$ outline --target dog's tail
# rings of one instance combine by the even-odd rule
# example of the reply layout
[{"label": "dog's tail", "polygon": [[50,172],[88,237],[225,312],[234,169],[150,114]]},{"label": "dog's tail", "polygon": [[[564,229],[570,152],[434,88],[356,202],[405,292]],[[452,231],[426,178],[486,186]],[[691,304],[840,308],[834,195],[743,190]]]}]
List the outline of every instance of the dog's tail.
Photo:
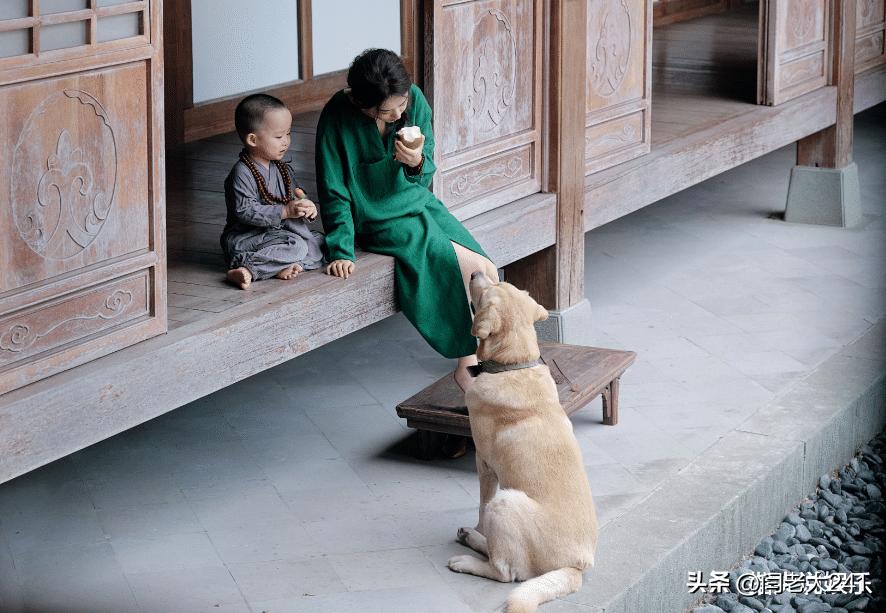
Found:
[{"label": "dog's tail", "polygon": [[568,567],[552,571],[526,581],[512,591],[507,600],[507,613],[534,613],[539,605],[553,599],[575,592],[581,588],[583,580],[582,571],[575,568]]}]

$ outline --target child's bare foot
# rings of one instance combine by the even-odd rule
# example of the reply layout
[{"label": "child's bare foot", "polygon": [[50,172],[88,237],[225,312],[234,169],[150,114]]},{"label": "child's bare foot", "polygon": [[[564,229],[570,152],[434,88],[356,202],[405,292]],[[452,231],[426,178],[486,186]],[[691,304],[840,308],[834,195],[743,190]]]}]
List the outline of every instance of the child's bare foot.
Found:
[{"label": "child's bare foot", "polygon": [[288,267],[284,269],[277,273],[276,277],[280,279],[287,280],[296,277],[298,273],[302,272],[303,268],[297,264],[293,264]]},{"label": "child's bare foot", "polygon": [[239,267],[228,271],[226,277],[229,282],[237,286],[241,289],[247,289],[250,285],[252,281],[252,276],[248,269],[244,267]]}]

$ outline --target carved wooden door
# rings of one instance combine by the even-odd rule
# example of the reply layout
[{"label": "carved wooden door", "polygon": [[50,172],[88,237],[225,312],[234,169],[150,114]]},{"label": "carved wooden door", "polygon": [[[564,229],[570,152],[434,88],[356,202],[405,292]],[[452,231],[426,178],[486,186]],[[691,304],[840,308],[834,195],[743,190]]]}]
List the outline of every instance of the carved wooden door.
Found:
[{"label": "carved wooden door", "polygon": [[758,90],[758,100],[760,104],[776,105],[827,85],[829,80],[830,0],[761,0],[760,7]]},{"label": "carved wooden door", "polygon": [[651,142],[651,118],[650,111],[651,89],[652,0],[588,0],[587,97],[585,147],[586,175],[650,152]]},{"label": "carved wooden door", "polygon": [[161,0],[40,0],[4,0],[0,7],[0,105],[4,116],[0,126],[0,267],[0,394],[165,331],[164,171],[163,166]]},{"label": "carved wooden door", "polygon": [[886,61],[886,49],[884,49],[884,27],[886,27],[886,0],[857,0],[857,14],[856,19],[857,33],[855,55],[855,69],[857,73],[882,63]]},{"label": "carved wooden door", "polygon": [[426,47],[426,94],[434,110],[435,159],[438,169],[434,182],[434,192],[459,219],[465,219],[540,190],[540,155],[542,24],[543,10],[541,0],[435,0],[426,4],[425,25]]}]

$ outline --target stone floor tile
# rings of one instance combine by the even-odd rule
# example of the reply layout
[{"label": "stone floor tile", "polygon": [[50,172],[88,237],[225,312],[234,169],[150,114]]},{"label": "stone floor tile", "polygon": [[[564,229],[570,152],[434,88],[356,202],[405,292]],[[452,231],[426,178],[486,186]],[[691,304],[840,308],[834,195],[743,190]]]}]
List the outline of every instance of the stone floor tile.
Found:
[{"label": "stone floor tile", "polygon": [[154,504],[131,507],[101,509],[96,512],[103,530],[110,538],[133,537],[150,537],[199,531],[203,529],[190,504],[182,497],[181,502],[174,503]]},{"label": "stone floor tile", "polygon": [[240,562],[245,563],[270,561],[283,559],[290,560],[308,559],[327,553],[325,545],[317,539],[309,527],[311,524],[303,524],[295,522],[263,522],[243,527],[234,527],[207,530],[208,535],[222,561],[227,564]]},{"label": "stone floor tile", "polygon": [[132,591],[108,543],[92,543],[60,547],[55,549],[34,551],[16,556],[15,560],[20,582],[22,600],[25,604],[25,611],[70,611],[75,613],[102,612],[112,613],[137,610]]},{"label": "stone floor tile", "polygon": [[309,560],[279,560],[244,563],[229,563],[227,566],[238,587],[248,602],[253,603],[260,601],[283,599],[293,600],[343,592],[348,591],[329,559],[316,558]]},{"label": "stone floor tile", "polygon": [[127,573],[126,578],[131,586],[140,611],[162,611],[166,613],[207,613],[219,611],[227,613],[245,613],[251,611],[228,569],[223,566],[210,566],[195,568],[163,570],[139,573]]},{"label": "stone floor tile", "polygon": [[373,551],[341,555],[331,555],[326,559],[349,591],[355,592],[359,591],[409,587],[417,585],[444,584],[443,580],[438,574],[431,563],[422,554],[418,549],[399,549],[395,550]]},{"label": "stone floor tile", "polygon": [[150,537],[126,536],[111,539],[111,546],[122,569],[126,574],[159,571],[180,568],[194,568],[214,566],[222,566],[222,562],[206,533],[200,532],[160,535]]}]

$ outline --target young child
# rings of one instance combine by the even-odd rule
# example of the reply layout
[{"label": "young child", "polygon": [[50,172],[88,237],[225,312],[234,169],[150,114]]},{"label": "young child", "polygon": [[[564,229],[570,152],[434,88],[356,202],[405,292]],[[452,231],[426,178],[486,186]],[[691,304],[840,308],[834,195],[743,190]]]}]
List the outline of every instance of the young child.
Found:
[{"label": "young child", "polygon": [[235,127],[245,147],[225,181],[225,196],[227,211],[227,222],[221,237],[221,244],[228,268],[227,280],[243,289],[248,288],[252,281],[274,277],[291,280],[301,271],[319,268],[324,263],[323,250],[324,234],[310,229],[307,222],[317,217],[317,207],[305,195],[295,178],[292,166],[282,161],[290,145],[291,114],[279,99],[263,94],[255,94],[242,99],[235,111]]}]

